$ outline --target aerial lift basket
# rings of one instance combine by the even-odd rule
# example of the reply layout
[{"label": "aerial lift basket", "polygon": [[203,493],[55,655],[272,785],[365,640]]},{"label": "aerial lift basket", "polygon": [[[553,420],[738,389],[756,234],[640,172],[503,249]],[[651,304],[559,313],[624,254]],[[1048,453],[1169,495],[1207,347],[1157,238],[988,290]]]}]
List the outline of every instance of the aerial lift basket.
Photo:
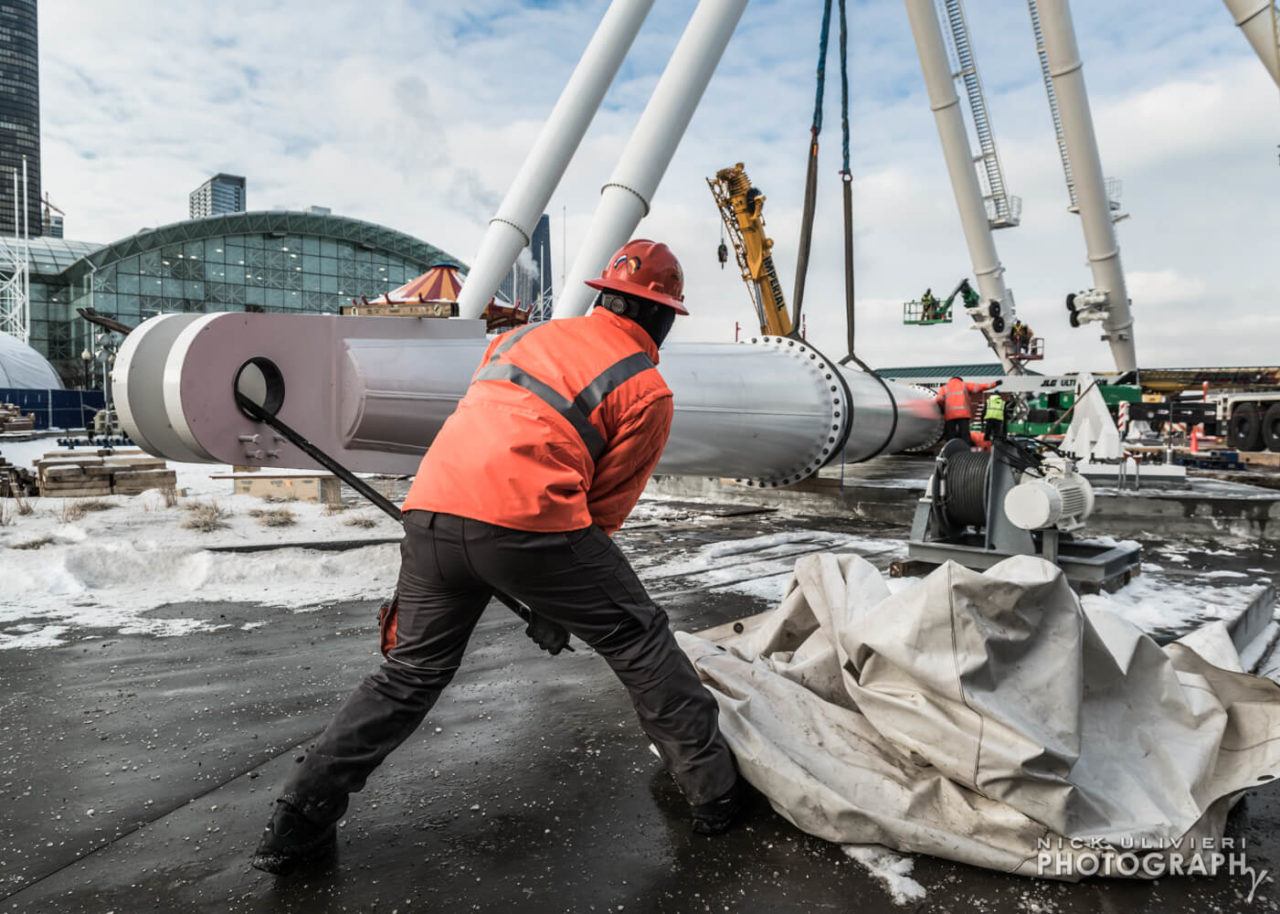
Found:
[{"label": "aerial lift basket", "polygon": [[926,326],[938,324],[950,324],[953,320],[951,307],[940,301],[926,312],[925,304],[920,300],[904,301],[903,310],[903,324],[908,325],[915,325]]}]

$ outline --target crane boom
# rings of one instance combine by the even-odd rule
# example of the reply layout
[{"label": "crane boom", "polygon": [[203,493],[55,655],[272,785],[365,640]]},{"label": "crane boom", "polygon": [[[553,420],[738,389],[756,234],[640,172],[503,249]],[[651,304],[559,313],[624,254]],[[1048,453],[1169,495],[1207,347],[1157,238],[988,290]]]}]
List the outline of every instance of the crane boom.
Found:
[{"label": "crane boom", "polygon": [[[938,131],[978,289],[985,306],[966,309],[1007,373],[1020,373],[1021,367],[1009,353],[1009,332],[1017,316],[1012,291],[1007,287],[992,233],[994,225],[975,165],[982,157],[973,155],[956,87],[956,74],[952,71],[939,17],[934,0],[904,0],[919,58],[926,89]],[[976,68],[966,34],[967,66]],[[962,16],[955,24],[963,25]]]},{"label": "crane boom", "polygon": [[741,162],[732,167],[721,169],[707,181],[722,218],[756,311],[762,333],[778,336],[791,335],[793,327],[771,252],[773,241],[766,235],[762,212],[765,196],[752,185]]}]

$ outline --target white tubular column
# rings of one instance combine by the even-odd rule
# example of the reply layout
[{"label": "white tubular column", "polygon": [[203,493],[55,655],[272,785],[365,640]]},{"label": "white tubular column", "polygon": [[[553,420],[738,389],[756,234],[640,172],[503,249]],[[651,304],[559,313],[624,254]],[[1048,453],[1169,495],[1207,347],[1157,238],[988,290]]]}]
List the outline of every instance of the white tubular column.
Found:
[{"label": "white tubular column", "polygon": [[1273,0],[1224,0],[1225,5],[1275,82],[1280,86],[1280,49],[1272,20]]},{"label": "white tubular column", "polygon": [[655,0],[613,0],[548,118],[484,236],[459,295],[459,312],[461,317],[479,317],[514,264],[521,249],[528,245],[535,227]]},{"label": "white tubular column", "polygon": [[999,302],[1006,329],[998,335],[988,324],[978,323],[989,344],[1007,371],[1015,369],[1005,350],[1004,342],[1015,317],[1015,310],[1004,280],[1004,269],[999,261],[978,178],[943,35],[933,0],[904,0],[920,60],[927,91],[939,134],[975,276],[984,305],[992,301]]},{"label": "white tubular column", "polygon": [[584,240],[553,309],[554,318],[584,315],[597,294],[583,284],[585,280],[598,275],[610,256],[631,237],[641,219],[648,214],[651,199],[664,174],[746,6],[748,0],[701,0],[693,15],[630,138],[610,181],[602,189],[602,196]]},{"label": "white tubular column", "polygon": [[1120,371],[1131,371],[1137,368],[1131,310],[1084,79],[1075,33],[1067,0],[1039,0],[1040,15],[1050,74],[1059,104],[1064,137],[1075,183],[1078,205],[1095,288],[1078,294],[1089,307],[1101,315],[1105,332],[1102,338],[1109,343],[1115,364]]}]

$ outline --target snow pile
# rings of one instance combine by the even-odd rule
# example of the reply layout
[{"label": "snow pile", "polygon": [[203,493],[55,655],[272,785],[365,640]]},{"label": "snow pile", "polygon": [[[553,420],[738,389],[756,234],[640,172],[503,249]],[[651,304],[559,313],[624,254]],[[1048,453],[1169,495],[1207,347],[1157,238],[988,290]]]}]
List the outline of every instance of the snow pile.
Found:
[{"label": "snow pile", "polygon": [[[203,618],[158,618],[147,615],[161,606],[176,603],[226,601],[298,608],[329,602],[382,596],[394,586],[399,554],[394,544],[371,545],[344,552],[323,552],[287,547],[292,544],[391,539],[401,536],[399,524],[369,506],[334,512],[319,504],[299,501],[273,505],[255,497],[231,495],[231,480],[210,478],[230,472],[230,467],[205,464],[171,464],[185,497],[169,506],[162,492],[151,490],[140,495],[82,499],[34,498],[30,515],[11,514],[9,525],[0,528],[0,649],[47,647],[108,630],[129,634],[169,636],[221,627]],[[57,446],[50,438],[0,445],[6,459],[23,467]],[[191,505],[214,503],[225,513],[220,526],[207,533],[188,527]],[[250,512],[262,508],[287,510],[293,521],[286,526],[267,529]],[[259,546],[283,547],[267,552],[242,554],[212,551],[210,547]],[[100,509],[83,512],[86,503]]]},{"label": "snow pile", "polygon": [[0,648],[49,646],[70,640],[72,632],[104,628],[124,634],[177,635],[219,628],[207,618],[153,618],[147,613],[167,604],[227,602],[252,603],[298,609],[336,601],[373,598],[387,594],[394,585],[398,567],[398,548],[392,544],[369,546],[342,552],[288,549],[252,554],[217,553],[206,550],[157,548],[153,545],[119,541],[47,547],[29,553],[15,568],[11,553],[1,554],[5,572],[0,578]]},{"label": "snow pile", "polygon": [[850,858],[861,864],[876,878],[884,884],[896,905],[903,906],[923,900],[927,896],[924,887],[911,876],[914,866],[914,859],[878,845],[861,845],[851,844],[842,846],[843,852]]},{"label": "snow pile", "polygon": [[[1237,585],[1194,584],[1195,578],[1159,579],[1142,574],[1117,592],[1081,596],[1081,602],[1088,609],[1105,609],[1123,618],[1149,634],[1184,633],[1208,621],[1234,619],[1264,590],[1265,584]],[[1210,579],[1226,577],[1229,573],[1218,572],[1198,576]]]}]

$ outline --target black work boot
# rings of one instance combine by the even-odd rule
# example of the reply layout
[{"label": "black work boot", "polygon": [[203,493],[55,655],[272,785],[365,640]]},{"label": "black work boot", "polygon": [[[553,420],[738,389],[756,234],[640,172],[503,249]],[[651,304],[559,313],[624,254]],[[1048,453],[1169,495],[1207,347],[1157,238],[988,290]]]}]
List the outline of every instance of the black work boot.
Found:
[{"label": "black work boot", "polygon": [[733,786],[726,793],[715,799],[692,807],[693,832],[702,835],[711,836],[720,834],[728,830],[735,822],[742,810],[746,793],[745,781],[740,776]]},{"label": "black work boot", "polygon": [[332,851],[336,844],[336,823],[346,805],[334,816],[318,821],[305,815],[287,801],[279,800],[251,862],[254,868],[276,875],[286,875],[300,864],[322,858]]}]

